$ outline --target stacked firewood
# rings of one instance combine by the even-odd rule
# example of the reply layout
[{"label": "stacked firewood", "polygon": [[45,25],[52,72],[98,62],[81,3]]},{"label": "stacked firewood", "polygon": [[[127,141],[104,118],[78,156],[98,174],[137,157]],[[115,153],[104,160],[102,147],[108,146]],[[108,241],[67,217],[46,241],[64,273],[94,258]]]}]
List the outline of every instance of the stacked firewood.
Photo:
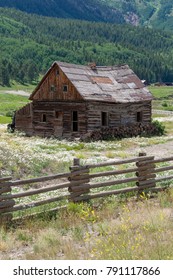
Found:
[{"label": "stacked firewood", "polygon": [[155,123],[144,124],[142,123],[136,123],[126,126],[122,126],[111,128],[106,127],[84,134],[86,135],[81,136],[81,141],[91,141],[108,140],[119,139],[132,137],[141,136],[146,137],[150,136],[154,136],[163,134],[160,130],[160,126],[159,126]]}]

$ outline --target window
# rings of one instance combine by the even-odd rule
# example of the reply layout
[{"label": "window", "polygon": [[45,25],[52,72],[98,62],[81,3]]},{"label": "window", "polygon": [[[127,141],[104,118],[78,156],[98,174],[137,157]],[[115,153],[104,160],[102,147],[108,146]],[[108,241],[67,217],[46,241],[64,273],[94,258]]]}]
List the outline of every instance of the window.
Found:
[{"label": "window", "polygon": [[78,131],[78,112],[77,111],[73,111],[72,114],[72,131]]},{"label": "window", "polygon": [[101,112],[101,125],[103,126],[107,126],[108,124],[108,113],[106,112]]},{"label": "window", "polygon": [[136,121],[138,122],[142,122],[142,112],[140,111],[136,113]]},{"label": "window", "polygon": [[51,85],[50,90],[54,92],[55,92],[56,88],[55,85]]},{"label": "window", "polygon": [[59,69],[56,70],[56,75],[59,76]]},{"label": "window", "polygon": [[63,116],[63,112],[61,111],[55,111],[55,118],[58,119],[62,119]]},{"label": "window", "polygon": [[59,118],[59,111],[55,111],[55,118]]},{"label": "window", "polygon": [[68,85],[63,85],[63,92],[67,92],[68,90]]},{"label": "window", "polygon": [[42,114],[42,120],[40,121],[45,122],[47,121],[47,117],[46,114]]}]

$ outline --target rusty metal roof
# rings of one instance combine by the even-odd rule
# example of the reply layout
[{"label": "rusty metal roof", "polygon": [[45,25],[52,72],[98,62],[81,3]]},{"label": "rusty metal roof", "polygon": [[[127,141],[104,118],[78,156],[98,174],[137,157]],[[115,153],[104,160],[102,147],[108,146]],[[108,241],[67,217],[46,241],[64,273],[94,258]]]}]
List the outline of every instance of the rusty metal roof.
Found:
[{"label": "rusty metal roof", "polygon": [[130,69],[128,65],[108,66],[97,66],[93,69],[89,66],[85,66],[72,64],[61,62],[55,62],[61,69],[72,83],[81,95],[85,100],[102,101],[107,101],[117,103],[138,102],[146,100],[152,100],[152,96],[148,89],[144,85],[134,72]]}]

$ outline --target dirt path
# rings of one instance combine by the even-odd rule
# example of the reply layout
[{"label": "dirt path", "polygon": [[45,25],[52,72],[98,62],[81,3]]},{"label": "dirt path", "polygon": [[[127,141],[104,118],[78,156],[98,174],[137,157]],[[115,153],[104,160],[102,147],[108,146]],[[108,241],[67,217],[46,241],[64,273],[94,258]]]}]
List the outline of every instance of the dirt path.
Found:
[{"label": "dirt path", "polygon": [[0,93],[12,94],[17,95],[25,96],[29,97],[30,95],[30,93],[22,90],[0,90]]},{"label": "dirt path", "polygon": [[[150,146],[148,146],[141,148],[141,151],[146,152],[147,155],[151,155],[156,157],[157,158],[173,156],[173,140],[172,140],[165,143],[159,144],[154,144]],[[139,152],[139,148],[127,149],[126,152],[131,153],[133,156],[138,150]]]}]

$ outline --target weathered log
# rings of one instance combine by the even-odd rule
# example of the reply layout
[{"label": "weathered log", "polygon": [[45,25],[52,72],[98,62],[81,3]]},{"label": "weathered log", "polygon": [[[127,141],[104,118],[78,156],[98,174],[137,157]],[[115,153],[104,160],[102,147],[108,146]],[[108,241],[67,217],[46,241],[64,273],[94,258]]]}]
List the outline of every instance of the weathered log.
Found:
[{"label": "weathered log", "polygon": [[143,165],[142,167],[141,164],[138,168],[139,171],[144,171],[148,170],[149,171],[151,169],[155,168],[155,164],[151,163],[146,164],[148,165]]},{"label": "weathered log", "polygon": [[77,186],[83,184],[88,183],[88,180],[85,179],[83,180],[71,181],[70,184],[70,186]]},{"label": "weathered log", "polygon": [[[127,188],[121,189],[110,191],[109,191],[98,193],[86,195],[74,198],[75,203],[76,202],[83,201],[95,198],[103,197],[111,195],[115,195],[131,192],[135,191],[139,191],[139,187],[131,187]],[[148,187],[143,187],[143,189],[145,189]],[[140,190],[142,189],[141,187]]]},{"label": "weathered log", "polygon": [[167,166],[165,167],[155,168],[155,171],[156,173],[164,171],[173,170],[173,166]]},{"label": "weathered log", "polygon": [[70,184],[72,183],[62,183],[64,184],[55,185],[42,188],[31,190],[26,190],[28,191],[13,194],[1,195],[0,197],[0,201],[10,199],[25,197],[30,196],[37,194],[44,193],[50,191],[66,188],[72,185]]},{"label": "weathered log", "polygon": [[90,189],[90,184],[82,184],[78,186],[73,186],[69,187],[69,191],[72,192],[77,193],[75,192],[89,191]]},{"label": "weathered log", "polygon": [[85,173],[86,174],[80,173],[82,174],[75,176],[67,178],[69,179],[69,181],[73,182],[74,181],[78,181],[85,180],[86,182],[89,181],[89,175]]},{"label": "weathered log", "polygon": [[72,198],[77,197],[78,197],[82,195],[88,194],[90,191],[89,189],[85,189],[87,190],[82,191],[84,190],[76,192],[73,192],[70,194],[70,198],[74,199]]},{"label": "weathered log", "polygon": [[106,176],[104,177],[114,175],[119,175],[128,173],[132,173],[138,170],[138,168],[128,168],[130,169],[122,170],[109,171],[103,172],[99,172],[94,174],[90,174],[89,177],[90,179],[93,178],[101,177]]},{"label": "weathered log", "polygon": [[150,162],[152,161],[144,161],[142,162],[138,162],[137,161],[136,166],[140,168],[140,167],[144,168],[142,167],[148,167],[149,166],[154,167],[154,164]]},{"label": "weathered log", "polygon": [[137,169],[139,170],[135,173],[137,177],[141,177],[146,176],[149,174],[151,174],[155,173],[155,168],[150,169],[143,170]]},{"label": "weathered log", "polygon": [[71,172],[69,177],[67,178],[71,178],[70,179],[78,175],[83,174],[88,174],[89,173],[89,169],[88,168],[86,169],[87,168],[83,169],[79,169],[79,168],[75,171],[73,171]]},{"label": "weathered log", "polygon": [[0,178],[0,183],[3,182],[8,181],[12,179],[12,177],[2,177],[4,178]]},{"label": "weathered log", "polygon": [[156,174],[149,174],[145,176],[142,176],[138,177],[138,180],[139,182],[149,180],[147,179],[152,179],[156,178]]},{"label": "weathered log", "polygon": [[32,203],[27,204],[15,205],[17,206],[6,208],[7,209],[3,209],[2,208],[1,213],[16,212],[14,211],[24,210],[35,207],[50,203],[55,202],[66,199],[70,198],[70,195],[62,195],[64,196],[60,196],[47,199],[40,201],[30,202]]},{"label": "weathered log", "polygon": [[148,184],[144,186],[139,186],[141,185],[138,186],[139,190],[149,189],[150,191],[150,189],[155,187],[156,185],[156,183],[154,182],[149,184]]},{"label": "weathered log", "polygon": [[173,161],[173,157],[165,157],[167,158],[163,158],[152,160],[152,163],[156,163],[165,162]]},{"label": "weathered log", "polygon": [[155,182],[159,182],[167,180],[169,180],[173,179],[173,175],[169,176],[165,176],[161,177],[155,179]]},{"label": "weathered log", "polygon": [[5,187],[6,186],[12,186],[10,187],[17,186],[27,184],[42,182],[48,181],[61,178],[67,178],[69,177],[71,173],[62,173],[58,174],[46,176],[35,178],[20,180],[6,182],[2,185],[1,183],[0,186],[1,188],[1,185]]},{"label": "weathered log", "polygon": [[145,157],[138,157],[124,160],[112,161],[103,163],[95,164],[86,165],[86,167],[91,168],[103,167],[105,166],[118,165],[122,164],[131,163],[139,161],[144,161],[153,159],[153,157],[149,156]]},{"label": "weathered log", "polygon": [[140,181],[135,184],[138,186],[142,186],[140,187],[145,186],[146,186],[150,184],[155,184],[156,180],[157,179],[150,179],[152,180]]},{"label": "weathered log", "polygon": [[99,183],[91,183],[90,186],[91,190],[93,188],[97,188],[102,187],[116,185],[126,183],[132,182],[136,182],[137,180],[137,178],[135,177],[133,178],[129,178],[117,180],[110,181]]},{"label": "weathered log", "polygon": [[[2,188],[0,188],[0,195],[4,193],[8,193],[8,192],[11,192],[12,189],[11,189],[11,187],[2,187]],[[0,196],[1,197],[1,196]]]},{"label": "weathered log", "polygon": [[87,173],[88,167],[89,166],[72,166],[68,168],[71,170],[69,171],[73,171],[75,175],[75,172],[81,172],[79,171],[85,172],[85,169]]},{"label": "weathered log", "polygon": [[1,213],[1,209],[7,208],[11,207],[15,205],[15,201],[13,200],[9,200],[7,201],[3,202],[5,201],[1,202],[0,203],[0,211]]}]

